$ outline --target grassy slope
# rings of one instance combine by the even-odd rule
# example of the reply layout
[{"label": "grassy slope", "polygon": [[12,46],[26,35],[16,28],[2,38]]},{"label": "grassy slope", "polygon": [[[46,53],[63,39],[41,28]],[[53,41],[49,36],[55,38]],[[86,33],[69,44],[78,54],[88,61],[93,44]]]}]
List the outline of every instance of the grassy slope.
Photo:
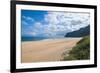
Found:
[{"label": "grassy slope", "polygon": [[65,55],[63,60],[83,60],[91,58],[90,57],[90,36],[85,36],[83,39],[78,42],[74,48],[73,47],[71,51],[70,51],[68,56]]}]

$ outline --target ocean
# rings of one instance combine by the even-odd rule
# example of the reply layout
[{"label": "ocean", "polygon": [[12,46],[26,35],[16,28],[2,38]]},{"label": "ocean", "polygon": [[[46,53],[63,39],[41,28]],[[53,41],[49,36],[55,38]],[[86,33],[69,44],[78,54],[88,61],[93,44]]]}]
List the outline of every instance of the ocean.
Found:
[{"label": "ocean", "polygon": [[47,39],[49,38],[41,37],[21,37],[21,41],[35,41]]}]

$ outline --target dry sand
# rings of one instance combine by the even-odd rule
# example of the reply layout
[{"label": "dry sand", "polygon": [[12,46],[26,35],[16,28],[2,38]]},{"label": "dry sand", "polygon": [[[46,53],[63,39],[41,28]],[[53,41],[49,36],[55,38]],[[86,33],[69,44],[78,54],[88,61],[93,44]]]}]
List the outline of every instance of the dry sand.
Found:
[{"label": "dry sand", "polygon": [[22,54],[21,59],[22,57],[22,63],[27,63],[36,62],[40,62],[55,61],[59,61],[63,58],[62,55],[65,51],[68,51],[72,49],[72,46],[73,48],[76,44],[81,38],[73,38],[69,39],[63,38],[65,39],[54,39],[48,40],[34,41],[22,42]]}]

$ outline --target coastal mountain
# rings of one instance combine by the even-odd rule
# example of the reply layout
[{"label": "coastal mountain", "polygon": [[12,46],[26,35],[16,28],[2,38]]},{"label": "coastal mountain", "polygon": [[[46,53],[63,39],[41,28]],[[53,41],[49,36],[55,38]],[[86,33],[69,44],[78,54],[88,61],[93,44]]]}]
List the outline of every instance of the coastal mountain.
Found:
[{"label": "coastal mountain", "polygon": [[76,31],[70,32],[65,35],[65,37],[81,37],[86,36],[90,34],[90,25],[87,26]]}]

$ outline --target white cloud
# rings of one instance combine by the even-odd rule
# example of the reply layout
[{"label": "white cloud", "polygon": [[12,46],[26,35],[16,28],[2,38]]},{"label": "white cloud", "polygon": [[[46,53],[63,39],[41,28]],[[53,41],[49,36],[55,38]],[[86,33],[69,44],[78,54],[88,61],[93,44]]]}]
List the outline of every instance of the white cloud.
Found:
[{"label": "white cloud", "polygon": [[22,16],[22,19],[26,20],[24,21],[29,21],[34,22],[34,19],[32,17],[26,16]]},{"label": "white cloud", "polygon": [[47,24],[48,22],[48,25],[46,26],[44,31],[42,32],[46,32],[48,34],[54,35],[60,33],[60,32],[64,34],[65,34],[72,31],[78,30],[83,27],[88,26],[90,22],[89,21],[90,18],[89,13],[78,13],[64,12],[48,12],[48,14],[46,14],[44,19]]},{"label": "white cloud", "polygon": [[[43,22],[36,22],[32,25],[34,26],[31,26],[30,30],[33,31],[30,33],[34,36],[42,34],[42,36],[54,37],[63,36],[67,33],[70,32],[77,30],[79,30],[79,29],[89,25],[90,21],[89,22],[90,17],[89,13],[76,13],[72,12],[74,13],[70,12],[49,12],[46,14],[45,15],[43,19]],[[31,19],[33,18],[23,16],[24,19],[25,17],[25,19],[34,21],[34,19]],[[25,21],[24,23],[26,24]]]},{"label": "white cloud", "polygon": [[29,32],[30,35],[35,36],[38,34],[35,32]]},{"label": "white cloud", "polygon": [[29,20],[33,22],[35,20],[33,18],[29,17],[27,17],[27,20]]},{"label": "white cloud", "polygon": [[29,25],[28,24],[26,21],[22,20],[22,23],[25,27],[25,25]]},{"label": "white cloud", "polygon": [[36,36],[38,34],[35,32],[31,31],[27,31],[23,30],[22,35],[23,36]]}]

